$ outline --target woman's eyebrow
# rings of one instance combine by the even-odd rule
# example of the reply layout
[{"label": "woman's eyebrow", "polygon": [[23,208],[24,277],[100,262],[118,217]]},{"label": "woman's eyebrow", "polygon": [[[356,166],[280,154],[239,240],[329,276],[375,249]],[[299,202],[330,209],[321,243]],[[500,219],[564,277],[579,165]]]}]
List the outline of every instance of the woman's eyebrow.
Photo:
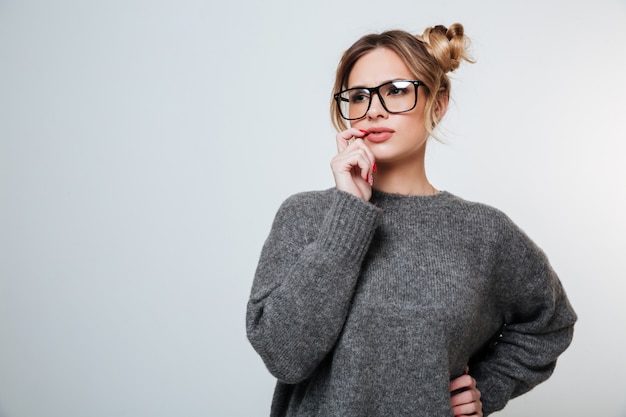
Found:
[{"label": "woman's eyebrow", "polygon": [[381,85],[394,81],[408,80],[408,78],[402,77],[394,77],[396,78],[391,78],[385,81],[383,81],[376,86],[368,86],[362,85],[348,86],[347,89],[358,88],[362,88],[367,89],[379,87]]}]

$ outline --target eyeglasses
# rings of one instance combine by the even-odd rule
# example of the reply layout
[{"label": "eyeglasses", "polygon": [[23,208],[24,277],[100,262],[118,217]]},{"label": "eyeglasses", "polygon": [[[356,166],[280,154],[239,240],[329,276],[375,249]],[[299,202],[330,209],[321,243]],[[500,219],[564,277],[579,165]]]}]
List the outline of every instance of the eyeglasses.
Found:
[{"label": "eyeglasses", "polygon": [[388,112],[393,114],[407,112],[416,107],[418,93],[417,95],[418,86],[424,84],[420,81],[416,80],[397,80],[384,83],[376,87],[367,88],[365,87],[359,87],[347,89],[335,94],[334,99],[336,100],[341,116],[347,120],[356,120],[365,117],[371,105],[374,93],[377,94],[384,109]]}]

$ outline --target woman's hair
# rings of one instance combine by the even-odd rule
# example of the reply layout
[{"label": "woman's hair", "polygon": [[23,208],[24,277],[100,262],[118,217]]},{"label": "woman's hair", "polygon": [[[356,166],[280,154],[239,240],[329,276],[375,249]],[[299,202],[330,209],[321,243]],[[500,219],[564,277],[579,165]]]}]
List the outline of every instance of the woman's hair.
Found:
[{"label": "woman's hair", "polygon": [[[337,69],[333,94],[346,88],[350,72],[359,58],[371,51],[378,48],[386,48],[396,53],[404,62],[415,78],[423,82],[426,93],[425,120],[427,132],[432,133],[440,120],[438,108],[438,99],[444,98],[449,99],[451,86],[449,78],[446,74],[457,69],[462,60],[474,63],[468,54],[469,40],[464,34],[463,26],[455,22],[449,29],[441,25],[427,28],[422,35],[413,35],[405,31],[397,30],[388,31],[378,34],[371,34],[363,36],[344,52]],[[337,103],[333,99],[331,105],[331,117],[334,127],[339,131],[347,129],[346,121],[341,117]]]}]

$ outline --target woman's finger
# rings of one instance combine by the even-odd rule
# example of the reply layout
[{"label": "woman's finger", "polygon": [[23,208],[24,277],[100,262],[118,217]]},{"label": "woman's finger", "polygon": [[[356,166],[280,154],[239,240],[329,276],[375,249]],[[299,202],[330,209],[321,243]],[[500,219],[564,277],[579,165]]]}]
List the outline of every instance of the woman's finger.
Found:
[{"label": "woman's finger", "polygon": [[454,379],[450,383],[450,392],[456,391],[462,389],[466,389],[475,387],[475,382],[474,378],[469,375],[463,375]]},{"label": "woman's finger", "polygon": [[336,140],[337,148],[339,153],[343,152],[349,145],[349,141],[353,138],[362,138],[368,133],[364,131],[354,128],[350,128],[338,133],[336,136]]},{"label": "woman's finger", "polygon": [[455,416],[462,416],[469,415],[482,417],[482,404],[480,400],[481,396],[481,392],[476,386],[476,380],[468,374],[466,369],[466,374],[454,379],[450,382],[451,400],[451,405]]},{"label": "woman's finger", "polygon": [[340,175],[360,176],[364,181],[369,182],[369,177],[371,174],[372,163],[367,153],[362,150],[356,150],[356,151],[340,155],[334,159],[331,164],[334,173]]},{"label": "woman's finger", "polygon": [[364,141],[363,138],[358,138],[353,141],[355,147],[357,147],[362,150],[367,154],[372,166],[371,165],[372,171],[375,171],[374,165],[376,161],[374,154]]},{"label": "woman's finger", "polygon": [[453,395],[451,398],[451,404],[454,406],[471,403],[480,400],[480,392],[475,389],[469,389],[463,392]]},{"label": "woman's finger", "polygon": [[482,405],[479,401],[471,403],[461,405],[453,407],[452,411],[455,416],[466,416],[470,415],[475,416],[482,416]]}]

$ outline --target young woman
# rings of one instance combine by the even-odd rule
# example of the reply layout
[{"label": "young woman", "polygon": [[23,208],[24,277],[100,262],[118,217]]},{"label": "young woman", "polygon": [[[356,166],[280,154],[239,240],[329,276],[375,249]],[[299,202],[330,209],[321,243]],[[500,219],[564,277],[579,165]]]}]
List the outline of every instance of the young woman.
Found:
[{"label": "young woman", "polygon": [[524,393],[551,375],[559,355],[571,342],[576,317],[558,279],[541,250],[503,213],[486,205],[469,202],[432,186],[426,175],[424,161],[427,140],[447,110],[451,86],[446,73],[455,70],[466,57],[467,40],[459,23],[448,28],[437,26],[416,37],[401,30],[363,36],[345,52],[338,67],[332,105],[338,153],[330,163],[336,185],[330,190],[297,194],[287,199],[279,210],[261,254],[248,305],[247,328],[249,340],[278,381],[272,405],[271,416],[485,416],[504,407],[509,399]]}]

